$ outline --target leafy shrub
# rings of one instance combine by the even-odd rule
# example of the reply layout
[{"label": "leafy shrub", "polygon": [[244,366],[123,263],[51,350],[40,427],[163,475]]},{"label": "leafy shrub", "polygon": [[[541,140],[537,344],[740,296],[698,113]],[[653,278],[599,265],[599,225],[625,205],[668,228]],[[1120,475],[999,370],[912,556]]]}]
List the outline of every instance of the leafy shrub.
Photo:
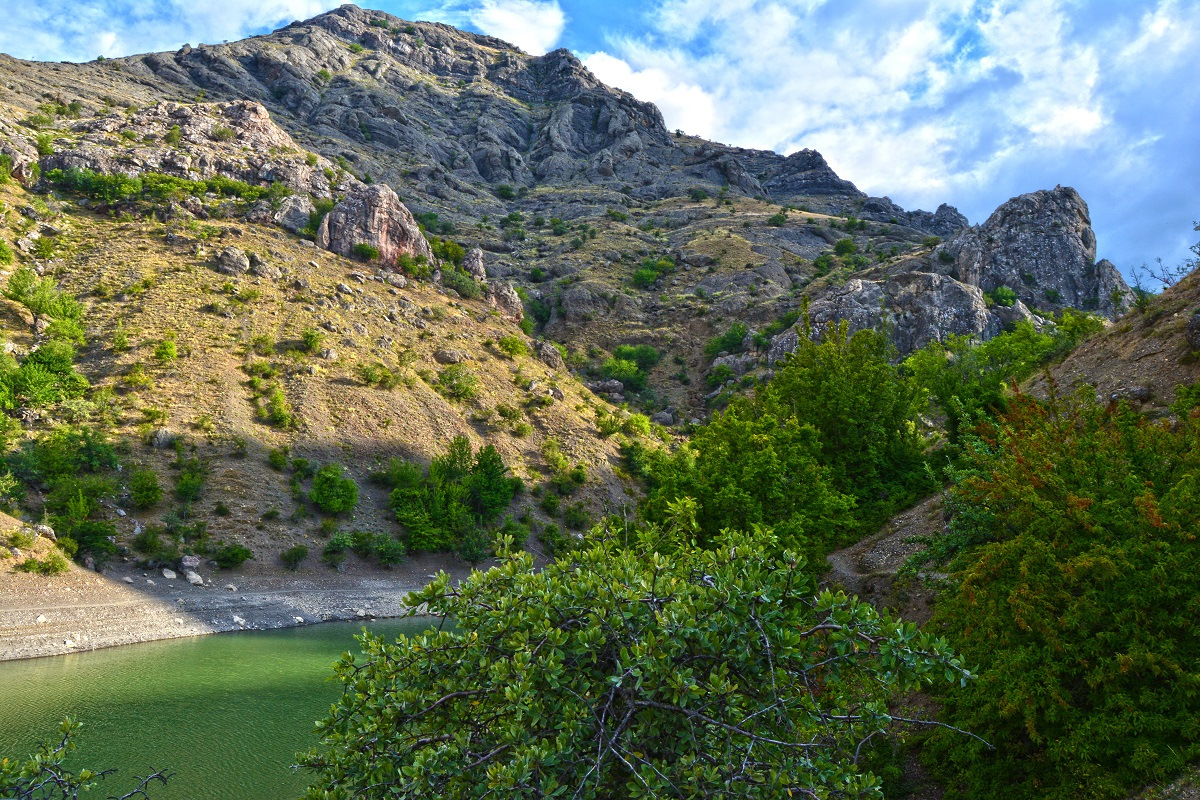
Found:
[{"label": "leafy shrub", "polygon": [[465,400],[475,397],[479,388],[479,380],[472,370],[464,364],[454,364],[447,367],[439,373],[437,388],[441,393],[454,400]]},{"label": "leafy shrub", "polygon": [[632,277],[632,281],[637,288],[648,289],[663,276],[674,271],[676,266],[673,260],[667,257],[661,257],[657,259],[651,258],[644,259]]},{"label": "leafy shrub", "polygon": [[178,499],[184,502],[194,501],[199,498],[207,479],[207,466],[197,458],[189,458],[183,462],[176,480],[175,494]]},{"label": "leafy shrub", "polygon": [[173,338],[165,338],[156,345],[154,355],[157,360],[163,363],[168,363],[176,359],[178,354],[176,342]]},{"label": "leafy shrub", "polygon": [[691,200],[695,202],[700,202],[709,198],[709,194],[706,190],[697,187],[689,190],[688,195]]},{"label": "leafy shrub", "polygon": [[145,469],[133,471],[129,483],[130,497],[134,508],[142,510],[152,508],[160,502],[163,496],[163,491],[156,474],[153,470]]},{"label": "leafy shrub", "polygon": [[513,186],[506,184],[500,184],[494,187],[494,192],[497,197],[504,200],[511,200],[516,199],[517,193]]},{"label": "leafy shrub", "polygon": [[210,132],[210,138],[215,141],[222,142],[232,141],[236,136],[236,132],[231,128],[224,126],[216,126]]},{"label": "leafy shrub", "polygon": [[515,335],[506,335],[501,337],[497,341],[497,345],[501,351],[514,358],[520,356],[525,356],[529,354],[528,347],[523,339]]},{"label": "leafy shrub", "polygon": [[717,364],[708,371],[705,377],[705,381],[708,388],[713,389],[723,385],[736,377],[736,374],[728,364]]},{"label": "leafy shrub", "polygon": [[471,275],[464,270],[453,266],[448,266],[442,269],[441,282],[443,286],[453,290],[462,297],[470,299],[477,298],[481,295],[481,290],[478,284]]},{"label": "leafy shrub", "polygon": [[246,561],[254,558],[252,551],[241,544],[227,544],[221,543],[212,554],[212,558],[221,569],[233,569],[239,567]]},{"label": "leafy shrub", "polygon": [[851,255],[857,252],[857,247],[853,239],[848,238],[844,238],[837,241],[834,246],[833,251],[836,256],[842,257]]},{"label": "leafy shrub", "polygon": [[302,348],[305,353],[314,353],[319,350],[324,339],[324,334],[317,330],[309,328],[302,332],[301,336]]},{"label": "leafy shrub", "polygon": [[369,244],[360,242],[355,244],[352,249],[353,255],[363,261],[373,261],[378,259],[380,255],[379,248]]},{"label": "leafy shrub", "polygon": [[298,544],[285,550],[280,553],[280,558],[285,567],[293,571],[297,570],[299,566],[309,556],[309,549],[306,545]]},{"label": "leafy shrub", "polygon": [[781,211],[773,215],[767,219],[767,225],[775,227],[781,227],[786,225],[788,218],[786,212]]},{"label": "leafy shrub", "polygon": [[1006,286],[1000,286],[985,295],[988,301],[992,304],[1004,307],[1012,307],[1018,299],[1016,292],[1012,289]]},{"label": "leafy shrub", "polygon": [[460,266],[465,258],[466,252],[462,246],[448,239],[435,237],[430,242],[432,252],[435,257],[443,261],[449,262],[456,266]]},{"label": "leafy shrub", "polygon": [[723,334],[709,339],[704,348],[705,355],[710,358],[717,356],[722,352],[736,353],[742,351],[742,343],[748,332],[748,328],[742,323],[736,322]]},{"label": "leafy shrub", "polygon": [[640,391],[646,387],[646,376],[637,363],[633,361],[611,357],[602,363],[600,371],[603,378],[619,380],[628,389],[632,391]]},{"label": "leafy shrub", "polygon": [[1102,409],[1089,390],[1069,401],[1053,397],[1047,406],[1018,393],[997,423],[985,423],[966,441],[969,467],[954,474],[949,533],[933,541],[938,555],[952,557],[953,587],[939,602],[934,623],[980,670],[981,680],[944,698],[948,722],[973,730],[996,746],[994,751],[948,737],[935,736],[930,754],[959,798],[1128,798],[1138,787],[1170,777],[1200,754],[1200,693],[1200,640],[1194,634],[1195,598],[1200,597],[1200,573],[1193,568],[1200,556],[1200,416],[1192,415],[1173,427],[1142,418],[1122,405]]},{"label": "leafy shrub", "polygon": [[58,548],[52,548],[43,557],[28,556],[16,567],[17,571],[36,574],[43,576],[55,576],[68,572],[70,568],[69,561]]},{"label": "leafy shrub", "polygon": [[371,477],[391,488],[389,504],[398,522],[406,528],[410,548],[414,550],[457,550],[468,537],[477,540],[479,528],[487,528],[512,501],[517,486],[506,476],[507,468],[498,452],[490,445],[474,453],[467,438],[460,436],[452,440],[445,454],[434,459],[427,472],[414,463],[392,459],[386,469]]},{"label": "leafy shrub", "polygon": [[566,527],[573,530],[581,530],[586,528],[590,525],[591,519],[583,503],[575,503],[565,509],[563,515],[563,522]]},{"label": "leafy shrub", "polygon": [[332,463],[321,467],[314,476],[312,488],[307,496],[323,513],[334,515],[348,512],[356,506],[358,501],[358,487],[353,478],[343,474],[343,468],[340,464]]},{"label": "leafy shrub", "polygon": [[178,124],[172,126],[164,136],[164,142],[169,145],[174,146],[178,145],[181,140],[181,128]]},{"label": "leafy shrub", "polygon": [[273,448],[267,452],[267,462],[270,467],[275,470],[281,472],[287,468],[288,462],[288,451],[286,447],[281,448]]},{"label": "leafy shrub", "polygon": [[[943,643],[843,595],[817,591],[804,560],[774,556],[756,537],[734,536],[716,552],[685,547],[667,557],[643,545],[622,551],[615,529],[608,540],[538,570],[528,553],[507,554],[499,567],[454,583],[444,574],[409,600],[457,624],[394,642],[365,633],[360,639],[365,655],[345,656],[334,670],[347,689],[322,725],[322,746],[302,761],[319,772],[315,783],[362,797],[368,786],[384,785],[397,796],[457,799],[479,796],[482,785],[504,785],[508,797],[540,796],[552,785],[582,800],[623,797],[789,796],[866,796],[877,793],[878,780],[856,766],[864,737],[882,737],[890,724],[887,701],[890,693],[970,676]],[[755,763],[755,786],[740,787],[747,762]]]}]

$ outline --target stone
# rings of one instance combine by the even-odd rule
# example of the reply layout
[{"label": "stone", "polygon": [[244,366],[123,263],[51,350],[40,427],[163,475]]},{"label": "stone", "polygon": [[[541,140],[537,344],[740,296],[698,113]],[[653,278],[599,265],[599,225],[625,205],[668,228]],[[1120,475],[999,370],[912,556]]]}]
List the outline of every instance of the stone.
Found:
[{"label": "stone", "polygon": [[1200,312],[1195,312],[1185,327],[1185,340],[1190,348],[1194,351],[1200,351]]},{"label": "stone", "polygon": [[229,591],[234,592],[238,591],[237,590],[237,586],[232,584],[226,584],[224,588]]},{"label": "stone", "polygon": [[465,257],[462,263],[462,267],[477,283],[486,283],[487,279],[487,273],[484,262],[484,256],[483,252],[480,248],[476,247],[470,250]]},{"label": "stone", "polygon": [[122,581],[128,584],[132,584],[134,583],[134,579],[130,576],[126,576],[122,578]]},{"label": "stone", "polygon": [[150,440],[151,446],[157,448],[167,448],[173,446],[178,436],[167,428],[160,428],[153,433]]},{"label": "stone", "polygon": [[222,249],[218,255],[216,265],[218,271],[224,274],[236,276],[249,272],[251,266],[249,257],[245,252],[235,246],[229,246]]},{"label": "stone", "polygon": [[524,319],[524,306],[514,288],[507,284],[495,283],[488,286],[488,297],[490,305],[500,311],[503,318],[518,325]]},{"label": "stone", "polygon": [[534,344],[534,350],[539,359],[549,367],[554,370],[561,370],[565,368],[565,364],[561,353],[558,348],[551,343],[546,341],[539,341]]},{"label": "stone", "polygon": [[439,349],[434,354],[434,359],[441,364],[448,365],[461,363],[468,360],[469,356],[463,351],[452,349]]},{"label": "stone", "polygon": [[202,560],[200,556],[188,554],[180,557],[179,562],[180,569],[184,571],[189,571],[194,570],[200,566]]},{"label": "stone", "polygon": [[32,529],[35,535],[45,537],[52,541],[56,541],[57,539],[55,531],[51,526],[43,524],[35,524]]},{"label": "stone", "polygon": [[163,578],[169,580],[174,580],[178,577],[175,571],[168,568],[162,568],[162,574]]},{"label": "stone", "polygon": [[651,422],[660,425],[669,426],[675,424],[675,416],[672,410],[666,410],[655,413],[651,417]]},{"label": "stone", "polygon": [[240,616],[236,614],[232,616],[232,620],[234,624],[244,627],[247,623],[245,619]]},{"label": "stone", "polygon": [[412,215],[390,188],[380,184],[354,187],[346,198],[324,217],[317,233],[317,242],[320,247],[347,257],[353,256],[355,247],[361,245],[373,246],[379,253],[379,260],[385,265],[394,265],[401,254],[433,260],[432,251]]},{"label": "stone", "polygon": [[298,233],[309,225],[311,215],[317,212],[314,203],[307,195],[293,195],[283,199],[273,217],[277,224],[293,233]]},{"label": "stone", "polygon": [[305,621],[303,617],[299,616],[294,616],[293,619],[294,623],[299,624],[303,624]]},{"label": "stone", "polygon": [[329,348],[325,348],[320,351],[319,357],[325,360],[333,361],[338,359],[338,354],[336,350]]},{"label": "stone", "polygon": [[47,622],[47,616],[39,614],[35,620],[36,624],[43,624]]},{"label": "stone", "polygon": [[188,583],[195,586],[203,585],[204,583],[203,578],[195,571],[190,570],[185,573],[185,577]]}]

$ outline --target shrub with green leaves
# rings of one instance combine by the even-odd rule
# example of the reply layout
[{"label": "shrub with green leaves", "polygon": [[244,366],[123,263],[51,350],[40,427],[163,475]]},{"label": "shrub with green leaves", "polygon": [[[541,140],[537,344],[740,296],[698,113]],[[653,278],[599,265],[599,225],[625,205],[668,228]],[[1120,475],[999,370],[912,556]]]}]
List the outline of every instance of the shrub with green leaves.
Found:
[{"label": "shrub with green leaves", "polygon": [[325,514],[335,515],[350,512],[358,504],[358,487],[353,478],[344,474],[343,468],[340,464],[332,463],[319,468],[314,476],[312,488],[308,494],[309,499]]},{"label": "shrub with green leaves", "polygon": [[410,550],[458,550],[465,540],[478,538],[476,529],[487,529],[510,504],[516,492],[515,481],[507,476],[507,468],[498,452],[490,444],[474,454],[467,437],[454,437],[444,454],[435,458],[427,471],[413,463],[392,458],[386,469],[371,477],[390,488],[389,504],[399,523],[406,529]]},{"label": "shrub with green leaves", "polygon": [[748,329],[746,325],[740,322],[734,322],[723,334],[709,339],[704,348],[705,355],[710,358],[714,357],[723,352],[736,353],[742,351],[742,343],[748,333]]},{"label": "shrub with green leaves", "polygon": [[371,261],[378,260],[380,253],[379,248],[367,243],[357,243],[352,247],[352,252],[355,257],[363,261]]},{"label": "shrub with green leaves", "polygon": [[451,365],[442,370],[438,377],[436,389],[444,395],[454,400],[465,400],[475,397],[479,388],[479,379],[469,367],[461,363]]},{"label": "shrub with green leaves", "polygon": [[130,498],[134,508],[141,510],[149,509],[155,506],[162,500],[163,492],[156,473],[149,469],[140,469],[132,472],[129,483]]},{"label": "shrub with green leaves", "polygon": [[212,554],[213,559],[221,569],[234,569],[240,566],[246,561],[254,558],[252,551],[248,548],[239,544],[228,544],[221,542]]},{"label": "shrub with green leaves", "polygon": [[293,571],[297,570],[301,564],[306,560],[309,554],[309,549],[306,545],[298,544],[285,550],[280,553],[280,559],[286,568]]},{"label": "shrub with green leaves", "polygon": [[1054,397],[1045,405],[1018,394],[997,422],[983,424],[966,439],[968,468],[954,474],[949,532],[933,541],[934,554],[950,559],[953,587],[940,598],[933,624],[979,669],[980,681],[944,697],[947,721],[972,729],[996,746],[993,752],[952,738],[934,737],[931,754],[954,797],[1004,800],[1130,797],[1142,785],[1167,779],[1200,756],[1200,639],[1194,632],[1200,585],[1200,415],[1193,411],[1176,426],[1146,419],[1122,406],[1100,408],[1090,389],[1070,400]]},{"label": "shrub with green leaves", "polygon": [[459,267],[447,265],[443,268],[441,276],[441,285],[453,290],[462,297],[470,299],[477,298],[481,295],[481,290],[479,285],[469,273]]},{"label": "shrub with green leaves", "polygon": [[529,354],[529,350],[524,339],[515,335],[506,335],[500,337],[497,341],[497,347],[504,353],[513,358],[520,356],[525,356]]},{"label": "shrub with green leaves", "polygon": [[892,693],[970,677],[944,643],[841,594],[816,593],[814,573],[800,556],[774,553],[759,537],[730,534],[716,550],[698,550],[682,545],[668,556],[637,539],[621,550],[619,531],[608,531],[609,538],[538,570],[527,553],[507,554],[500,566],[454,583],[445,573],[405,601],[457,624],[390,643],[368,633],[359,638],[366,656],[346,657],[334,668],[348,689],[321,725],[322,743],[302,761],[318,774],[310,800],[327,796],[327,786],[364,798],[410,797],[474,798],[501,784],[509,796],[562,796],[591,800],[619,797],[880,797],[879,779],[855,765],[870,738],[882,738],[894,721],[887,701]]}]

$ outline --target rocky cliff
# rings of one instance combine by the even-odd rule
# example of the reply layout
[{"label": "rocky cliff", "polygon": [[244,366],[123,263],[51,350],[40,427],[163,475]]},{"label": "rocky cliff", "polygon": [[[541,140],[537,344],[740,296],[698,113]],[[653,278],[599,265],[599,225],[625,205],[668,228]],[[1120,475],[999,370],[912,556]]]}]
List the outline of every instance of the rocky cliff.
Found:
[{"label": "rocky cliff", "polygon": [[1127,304],[1130,292],[1111,263],[1097,260],[1087,207],[1075,191],[1061,187],[1012,199],[976,228],[949,205],[932,212],[904,210],[885,197],[869,197],[834,172],[818,152],[806,149],[787,156],[710,142],[667,130],[657,108],[601,83],[565,49],[534,57],[496,39],[347,6],[245,41],[82,64],[39,64],[0,57],[10,80],[0,104],[0,145],[21,181],[45,191],[49,171],[75,167],[131,176],[155,173],[193,180],[221,176],[272,191],[250,207],[176,196],[154,214],[186,218],[237,213],[248,222],[278,225],[342,256],[366,254],[387,271],[407,259],[437,260],[428,239],[447,237],[473,254],[464,266],[499,314],[518,322],[528,310],[535,331],[574,350],[576,369],[595,371],[605,352],[622,343],[648,343],[673,355],[651,375],[654,407],[702,408],[711,391],[690,380],[712,369],[702,345],[736,321],[769,335],[769,345],[751,344],[735,355],[736,372],[763,374],[795,344],[796,331],[775,324],[807,298],[817,327],[842,319],[856,328],[887,322],[901,353],[951,334],[993,335],[1019,318],[1045,324],[1065,306],[1111,315]]}]

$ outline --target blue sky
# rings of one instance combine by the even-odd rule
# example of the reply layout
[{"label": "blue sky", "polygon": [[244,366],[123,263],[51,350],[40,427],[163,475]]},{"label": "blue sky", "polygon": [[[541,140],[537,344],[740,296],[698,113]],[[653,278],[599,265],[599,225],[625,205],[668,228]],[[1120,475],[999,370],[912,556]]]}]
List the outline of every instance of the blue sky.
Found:
[{"label": "blue sky", "polygon": [[[1191,223],[1200,218],[1200,89],[1193,60],[1200,40],[1200,0],[667,0],[658,3],[564,0],[378,0],[367,4],[409,19],[438,20],[505,38],[533,53],[568,46],[603,80],[659,105],[669,126],[731,144],[790,152],[805,146],[819,149],[838,172],[871,194],[886,195],[909,209],[951,202],[976,224],[1012,195],[1060,184],[1076,187],[1090,206],[1100,254],[1125,270],[1158,257],[1175,264],[1199,237]],[[54,60],[82,60],[242,38],[337,6],[322,0],[32,0],[12,7],[0,36],[0,50],[21,57]]]}]

